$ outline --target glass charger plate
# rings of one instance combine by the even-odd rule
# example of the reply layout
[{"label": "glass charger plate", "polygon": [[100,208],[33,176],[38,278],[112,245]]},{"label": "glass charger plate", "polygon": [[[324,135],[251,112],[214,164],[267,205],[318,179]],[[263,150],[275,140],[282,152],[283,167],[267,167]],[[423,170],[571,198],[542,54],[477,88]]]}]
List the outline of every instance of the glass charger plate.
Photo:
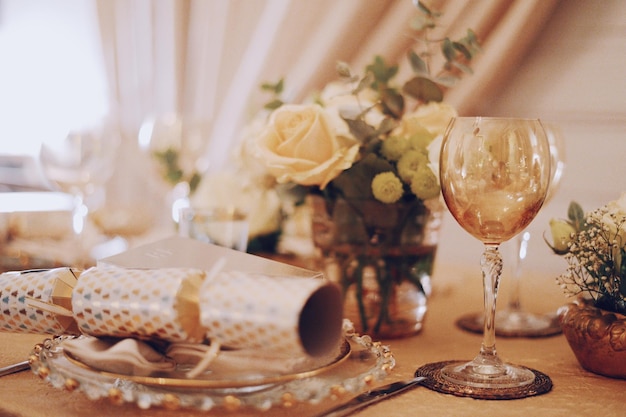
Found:
[{"label": "glass charger plate", "polygon": [[128,373],[118,373],[93,367],[72,356],[60,343],[59,349],[63,349],[63,357],[59,354],[49,358],[58,367],[68,367],[67,360],[73,366],[82,368],[105,377],[123,379],[144,385],[155,386],[167,388],[197,388],[230,389],[242,388],[248,391],[262,388],[268,385],[282,383],[297,379],[310,377],[329,370],[346,360],[351,350],[351,345],[345,338],[337,348],[328,354],[318,358],[304,357],[272,357],[259,355],[254,351],[223,351],[211,363],[207,370],[196,377],[187,377],[186,372],[191,366],[178,364],[174,370],[157,372],[147,375],[133,374],[131,367]]},{"label": "glass charger plate", "polygon": [[[193,386],[196,382],[179,386],[180,381],[145,384],[128,376],[103,373],[72,361],[64,354],[62,344],[65,337],[50,338],[34,348],[31,359],[33,372],[57,389],[82,391],[89,399],[109,398],[114,403],[135,403],[139,408],[162,407],[169,409],[188,408],[207,410],[219,407],[232,411],[244,406],[266,411],[276,405],[291,405],[298,402],[318,403],[328,396],[360,392],[374,382],[384,379],[396,364],[390,349],[378,342],[373,342],[369,336],[356,334],[351,324],[347,321],[344,325],[344,335],[350,347],[344,358],[334,360],[313,370],[285,374],[284,379],[274,382],[243,384],[222,384],[218,387]],[[230,378],[239,382],[241,378]]]}]

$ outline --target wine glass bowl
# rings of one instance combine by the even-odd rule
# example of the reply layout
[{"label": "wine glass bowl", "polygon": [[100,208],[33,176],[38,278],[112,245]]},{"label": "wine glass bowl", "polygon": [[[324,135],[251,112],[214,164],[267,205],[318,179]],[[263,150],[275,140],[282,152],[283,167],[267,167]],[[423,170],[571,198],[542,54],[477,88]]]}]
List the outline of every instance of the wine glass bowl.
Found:
[{"label": "wine glass bowl", "polygon": [[[501,243],[510,239],[522,230],[533,220],[543,203],[548,188],[549,168],[550,164],[538,158],[536,148],[541,152],[548,151],[545,137],[538,122],[534,130],[522,129],[507,119],[457,118],[450,127],[442,146],[441,167],[441,184],[443,197],[452,215],[465,230],[484,243]],[[527,134],[535,139],[527,144],[525,138]],[[466,135],[463,129],[472,129]]]},{"label": "wine glass bowl", "polygon": [[72,216],[72,227],[75,235],[77,246],[76,254],[80,262],[85,261],[83,234],[89,210],[85,202],[86,198],[90,196],[103,187],[106,182],[112,175],[119,142],[119,136],[103,128],[99,129],[69,132],[66,137],[59,141],[50,141],[42,144],[39,155],[40,166],[43,174],[52,187],[58,190],[72,195],[74,199],[74,204]]},{"label": "wine glass bowl", "polygon": [[462,228],[485,245],[481,261],[484,295],[483,341],[478,355],[470,362],[454,362],[443,367],[440,372],[445,384],[491,390],[526,386],[534,381],[536,375],[527,368],[504,363],[498,356],[495,346],[495,316],[497,295],[503,262],[498,249],[500,244],[516,236],[535,218],[545,199],[550,181],[550,155],[549,144],[541,122],[535,119],[492,118],[477,117],[459,117],[452,120],[444,135],[440,158],[440,178],[443,197],[452,215]]}]

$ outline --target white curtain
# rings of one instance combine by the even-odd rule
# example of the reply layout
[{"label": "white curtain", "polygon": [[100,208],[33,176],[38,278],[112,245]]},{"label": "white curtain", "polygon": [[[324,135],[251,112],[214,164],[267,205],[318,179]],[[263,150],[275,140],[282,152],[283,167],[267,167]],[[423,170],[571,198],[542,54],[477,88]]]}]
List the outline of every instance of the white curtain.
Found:
[{"label": "white curtain", "polygon": [[[209,169],[219,170],[226,162],[232,145],[237,139],[239,131],[267,99],[258,88],[262,82],[273,82],[286,78],[286,99],[299,100],[335,77],[335,63],[344,60],[360,71],[377,53],[390,62],[404,63],[407,50],[415,45],[410,35],[409,22],[416,12],[412,0],[315,0],[97,0],[99,17],[113,109],[125,137],[125,156],[119,160],[118,174],[113,186],[117,198],[137,198],[137,183],[147,175],[136,145],[137,130],[146,116],[172,112],[203,121],[207,126],[206,135]],[[483,50],[472,65],[476,72],[447,93],[446,99],[464,115],[479,112],[483,101],[503,84],[527,52],[559,0],[432,0],[429,8],[445,12],[439,34],[455,38],[463,36],[468,28],[472,28],[482,42]]]}]

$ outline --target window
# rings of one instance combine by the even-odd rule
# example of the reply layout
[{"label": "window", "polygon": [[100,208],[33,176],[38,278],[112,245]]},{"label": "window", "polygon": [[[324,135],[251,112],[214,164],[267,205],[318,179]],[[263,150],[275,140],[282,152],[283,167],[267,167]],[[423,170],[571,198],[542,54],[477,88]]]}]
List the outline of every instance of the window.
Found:
[{"label": "window", "polygon": [[94,125],[106,114],[108,108],[106,80],[100,44],[95,2],[82,0],[0,0],[0,155],[29,155],[36,158],[42,141],[52,141],[64,138],[68,130]]}]

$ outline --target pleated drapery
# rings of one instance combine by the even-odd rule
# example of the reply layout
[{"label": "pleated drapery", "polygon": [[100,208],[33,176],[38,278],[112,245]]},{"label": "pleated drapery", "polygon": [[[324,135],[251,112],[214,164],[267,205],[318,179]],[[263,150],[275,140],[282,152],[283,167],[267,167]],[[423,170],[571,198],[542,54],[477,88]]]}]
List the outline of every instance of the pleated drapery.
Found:
[{"label": "pleated drapery", "polygon": [[[390,63],[401,63],[401,73],[409,71],[406,54],[409,49],[418,47],[408,24],[417,11],[411,0],[315,0],[97,0],[100,26],[114,116],[118,119],[126,144],[127,156],[119,161],[117,180],[112,185],[114,194],[135,194],[132,178],[138,175],[136,136],[142,122],[149,116],[174,113],[201,121],[206,128],[208,170],[220,170],[226,162],[240,131],[267,99],[259,89],[261,83],[286,79],[285,99],[293,101],[301,100],[336,77],[335,65],[337,61],[347,62],[356,70],[360,70],[378,54]],[[557,5],[559,0],[435,0],[426,2],[431,9],[443,12],[441,26],[433,31],[433,36],[463,37],[468,28],[474,29],[484,48],[471,64],[475,74],[466,78],[446,93],[446,100],[463,115],[478,114],[483,102],[507,81],[530,48]]]}]

